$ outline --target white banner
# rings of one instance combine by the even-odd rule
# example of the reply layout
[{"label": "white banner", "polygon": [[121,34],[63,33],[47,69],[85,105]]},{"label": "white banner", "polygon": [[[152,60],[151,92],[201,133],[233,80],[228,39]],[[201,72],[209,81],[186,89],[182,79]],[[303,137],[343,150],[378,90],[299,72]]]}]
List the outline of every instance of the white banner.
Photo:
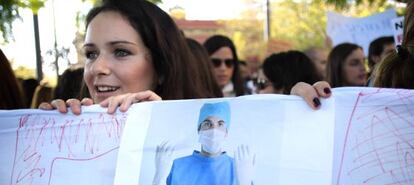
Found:
[{"label": "white banner", "polygon": [[[408,185],[414,183],[414,91],[397,89],[357,88],[334,88],[332,97],[322,101],[321,110],[313,111],[300,97],[280,95],[256,95],[231,98],[152,102],[135,104],[127,113],[106,114],[104,109],[94,106],[84,108],[81,117],[70,114],[61,114],[54,111],[26,110],[0,111],[0,184],[21,185],[31,185],[74,184],[78,185],[103,184],[129,185],[168,184],[233,184],[243,182],[248,184],[293,185],[314,184],[325,185],[373,184],[378,185],[395,184]],[[211,132],[211,128],[223,130]],[[212,151],[220,151],[214,155],[210,155]],[[206,136],[211,136],[212,140],[206,140]]]},{"label": "white banner", "polygon": [[364,52],[367,56],[370,42],[371,42],[377,38],[384,36],[389,36],[393,35],[393,30],[390,24],[391,20],[397,17],[396,11],[393,8],[388,10],[371,16],[360,18],[351,17],[347,17],[337,13],[331,12],[327,12],[327,26],[326,30],[327,34],[331,39],[333,43],[333,46],[346,42],[348,42],[360,45],[364,50]]}]

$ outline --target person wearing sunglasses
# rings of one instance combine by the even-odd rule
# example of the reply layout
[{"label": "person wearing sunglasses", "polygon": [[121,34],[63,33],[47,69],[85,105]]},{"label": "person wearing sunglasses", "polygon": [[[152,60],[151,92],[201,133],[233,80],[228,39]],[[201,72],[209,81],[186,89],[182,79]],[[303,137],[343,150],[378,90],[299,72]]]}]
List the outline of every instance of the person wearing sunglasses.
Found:
[{"label": "person wearing sunglasses", "polygon": [[225,97],[231,97],[243,95],[248,94],[247,88],[244,85],[243,80],[241,76],[239,66],[238,59],[235,46],[231,39],[225,36],[221,35],[213,35],[204,42],[204,46],[207,50],[211,61],[215,69],[213,69],[215,78],[218,84],[222,90]]},{"label": "person wearing sunglasses", "polygon": [[314,83],[321,80],[322,78],[319,74],[315,66],[310,59],[303,52],[297,51],[292,50],[292,51],[283,52],[271,55],[265,59],[261,70],[259,71],[258,78],[254,80],[254,84],[256,88],[256,93],[261,94],[290,94],[292,87],[299,82],[304,82],[310,84]]}]

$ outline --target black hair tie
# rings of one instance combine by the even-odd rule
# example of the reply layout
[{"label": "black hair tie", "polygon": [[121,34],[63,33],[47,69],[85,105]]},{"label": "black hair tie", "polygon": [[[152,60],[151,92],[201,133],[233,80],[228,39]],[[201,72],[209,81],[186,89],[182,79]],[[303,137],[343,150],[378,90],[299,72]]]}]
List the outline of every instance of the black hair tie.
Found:
[{"label": "black hair tie", "polygon": [[410,54],[408,50],[404,47],[400,45],[397,45],[396,47],[396,51],[398,55],[401,59],[403,59],[407,58]]}]

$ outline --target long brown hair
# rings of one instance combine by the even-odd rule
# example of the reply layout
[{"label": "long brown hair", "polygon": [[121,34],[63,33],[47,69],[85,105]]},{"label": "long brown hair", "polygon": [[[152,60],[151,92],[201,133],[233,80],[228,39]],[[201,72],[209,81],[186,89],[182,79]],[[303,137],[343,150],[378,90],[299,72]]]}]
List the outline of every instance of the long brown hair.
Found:
[{"label": "long brown hair", "polygon": [[326,78],[332,87],[340,87],[344,86],[343,71],[344,64],[347,57],[354,51],[358,49],[362,49],[361,47],[355,44],[349,43],[343,43],[334,47],[330,53],[328,57],[328,62],[326,68]]},{"label": "long brown hair", "polygon": [[20,86],[19,85],[14,73],[8,60],[1,49],[0,50],[0,80],[2,84],[1,86],[0,84],[0,109],[14,109],[25,108],[25,103]]},{"label": "long brown hair", "polygon": [[409,1],[406,11],[406,14],[404,18],[404,22],[403,41],[401,46],[397,46],[397,50],[388,55],[379,65],[376,71],[377,76],[374,80],[374,86],[378,87],[399,88],[414,89],[414,24],[414,1]]},{"label": "long brown hair", "polygon": [[[402,45],[406,47],[411,46],[409,47],[414,47],[414,1],[408,1],[407,3],[406,14],[404,17],[404,23],[403,38]],[[413,51],[410,52],[414,53]]]},{"label": "long brown hair", "polygon": [[199,75],[202,79],[203,83],[211,94],[211,97],[223,97],[223,94],[221,89],[217,83],[214,76],[212,69],[213,67],[210,61],[210,58],[205,48],[199,43],[195,40],[190,38],[187,38],[186,40],[192,53],[194,56],[194,61],[199,69],[205,71]]},{"label": "long brown hair", "polygon": [[195,65],[184,37],[179,30],[171,17],[157,6],[147,1],[139,0],[132,0],[128,1],[120,0],[104,0],[100,6],[96,7],[89,12],[86,19],[86,27],[90,23],[95,16],[104,11],[112,11],[117,12],[124,16],[141,37],[145,45],[149,50],[151,54],[154,69],[156,73],[158,85],[153,91],[165,100],[174,99],[208,98],[210,94],[203,85],[199,73],[202,73]]},{"label": "long brown hair", "polygon": [[414,58],[412,54],[410,54],[406,48],[400,48],[398,52],[394,51],[386,57],[384,59],[377,67],[375,73],[376,75],[374,79],[374,87],[397,88],[414,89]]}]

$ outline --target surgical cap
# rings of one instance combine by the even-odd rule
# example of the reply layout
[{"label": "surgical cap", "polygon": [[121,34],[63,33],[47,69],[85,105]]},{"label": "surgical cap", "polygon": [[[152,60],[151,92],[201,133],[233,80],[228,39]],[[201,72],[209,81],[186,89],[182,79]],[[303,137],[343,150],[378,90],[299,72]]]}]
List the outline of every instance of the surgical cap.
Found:
[{"label": "surgical cap", "polygon": [[201,124],[207,117],[212,116],[218,117],[222,119],[225,123],[226,124],[226,128],[228,128],[230,124],[230,107],[228,102],[218,102],[216,103],[205,103],[200,110],[200,112],[198,122],[198,126],[199,128]]}]

